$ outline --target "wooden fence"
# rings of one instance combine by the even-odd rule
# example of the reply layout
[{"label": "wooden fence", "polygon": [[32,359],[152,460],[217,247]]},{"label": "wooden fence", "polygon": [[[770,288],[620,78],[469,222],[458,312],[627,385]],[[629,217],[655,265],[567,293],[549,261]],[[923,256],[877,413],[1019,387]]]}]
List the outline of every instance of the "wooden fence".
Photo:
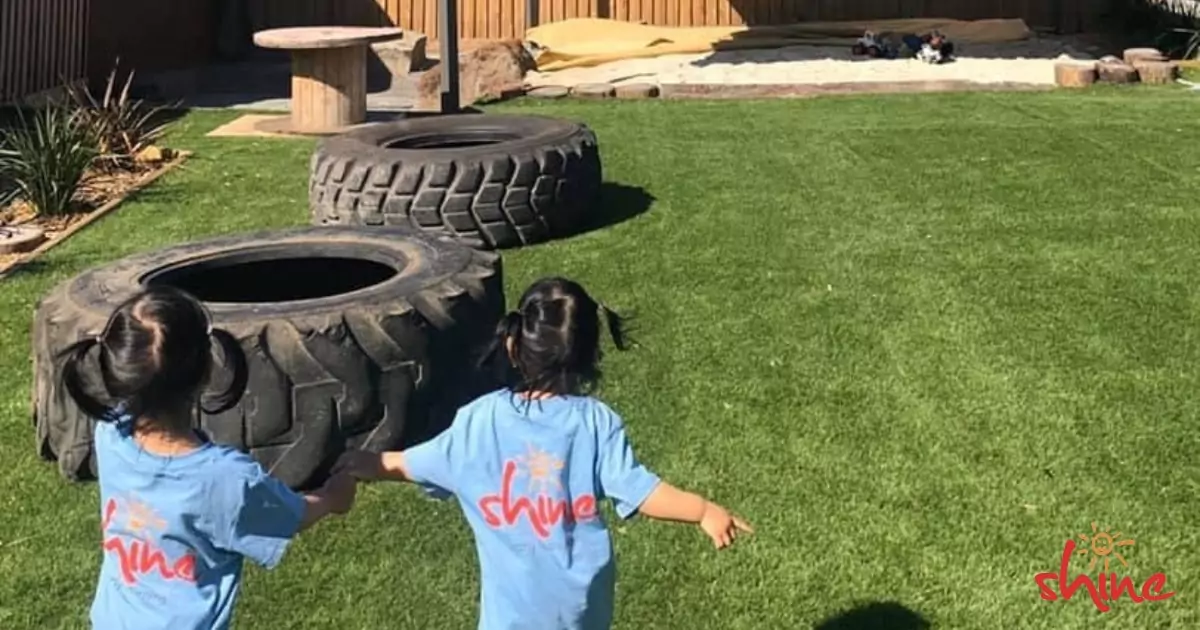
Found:
[{"label": "wooden fence", "polygon": [[87,0],[90,5],[87,39],[88,45],[88,76],[94,81],[104,79],[119,60],[122,71],[133,69],[141,74],[204,64],[212,60],[216,38],[216,3],[212,0]]},{"label": "wooden fence", "polygon": [[[1091,22],[1098,9],[1093,0],[459,0],[459,36],[465,39],[492,39],[520,37],[529,26],[526,19],[527,1],[531,4],[540,24],[578,17],[602,17],[667,26],[698,26],[780,24],[808,21],[858,20],[915,17],[934,17],[959,19],[1022,18],[1032,26],[1053,27],[1075,32]],[[396,26],[437,36],[437,0],[249,0],[252,24],[256,30],[270,27],[327,24]]]},{"label": "wooden fence", "polygon": [[[102,79],[119,57],[123,66],[143,72],[200,65],[214,59],[217,24],[215,0],[0,0],[0,103],[58,86],[62,79]],[[1023,19],[1032,26],[1054,27],[1069,33],[1089,27],[1105,4],[1096,0],[458,0],[460,37],[467,39],[520,38],[528,27],[526,10],[531,7],[539,24],[577,17],[601,17],[666,26],[691,26],[777,24],[819,20],[854,20],[917,17],[972,19],[1004,17]],[[244,0],[254,30],[299,25],[396,25],[437,37],[437,0]]]},{"label": "wooden fence", "polygon": [[64,80],[82,79],[86,74],[88,0],[0,0],[0,104],[60,86]]}]

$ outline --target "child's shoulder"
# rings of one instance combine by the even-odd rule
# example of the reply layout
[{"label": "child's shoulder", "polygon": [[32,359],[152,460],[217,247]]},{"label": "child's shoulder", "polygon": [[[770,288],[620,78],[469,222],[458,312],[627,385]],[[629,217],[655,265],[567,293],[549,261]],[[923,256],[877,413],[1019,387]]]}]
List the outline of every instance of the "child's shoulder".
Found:
[{"label": "child's shoulder", "polygon": [[210,451],[210,457],[207,468],[210,476],[221,478],[232,481],[237,479],[254,478],[267,474],[260,463],[248,454],[230,446],[212,443],[209,447]]},{"label": "child's shoulder", "polygon": [[[502,388],[483,395],[462,406],[458,411],[457,420],[469,424],[473,419],[483,417],[495,417],[497,413],[515,412],[519,413],[529,411],[525,405],[511,389]],[[566,408],[573,416],[578,416],[587,421],[609,422],[613,421],[620,422],[620,416],[613,408],[597,398],[585,395],[567,395],[559,398],[556,402],[566,407],[558,407],[559,412]]]}]

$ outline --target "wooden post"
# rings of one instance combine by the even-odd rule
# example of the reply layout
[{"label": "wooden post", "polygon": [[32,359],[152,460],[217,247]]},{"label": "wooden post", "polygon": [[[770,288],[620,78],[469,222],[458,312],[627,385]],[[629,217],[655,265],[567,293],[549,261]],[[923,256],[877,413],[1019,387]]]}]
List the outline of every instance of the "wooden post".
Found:
[{"label": "wooden post", "polygon": [[459,75],[457,13],[457,0],[439,0],[439,24],[441,79],[441,113],[446,114],[456,113],[460,110],[459,93]]}]

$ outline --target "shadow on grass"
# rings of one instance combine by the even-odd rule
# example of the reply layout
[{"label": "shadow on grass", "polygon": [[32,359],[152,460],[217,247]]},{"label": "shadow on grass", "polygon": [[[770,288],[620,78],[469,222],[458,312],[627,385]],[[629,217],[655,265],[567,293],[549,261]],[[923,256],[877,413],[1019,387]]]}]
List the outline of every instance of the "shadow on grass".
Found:
[{"label": "shadow on grass", "polygon": [[37,259],[20,261],[13,264],[3,271],[0,271],[0,283],[9,279],[23,276],[49,273],[53,270],[54,266],[39,258]]},{"label": "shadow on grass", "polygon": [[829,618],[814,626],[815,630],[925,630],[931,627],[930,623],[920,614],[898,603],[892,602],[874,602],[858,606]]},{"label": "shadow on grass", "polygon": [[649,210],[655,198],[642,188],[611,182],[606,182],[601,185],[599,201],[584,222],[567,236],[576,236],[613,226],[637,217]]}]

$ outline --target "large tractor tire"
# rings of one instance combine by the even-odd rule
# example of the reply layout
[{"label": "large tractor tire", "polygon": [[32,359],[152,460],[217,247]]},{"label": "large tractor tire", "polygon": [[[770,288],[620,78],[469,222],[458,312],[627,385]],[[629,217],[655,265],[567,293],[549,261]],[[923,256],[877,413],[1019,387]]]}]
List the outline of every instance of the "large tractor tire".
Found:
[{"label": "large tractor tire", "polygon": [[[342,228],[305,228],[220,238],[138,255],[86,272],[52,290],[38,305],[33,334],[35,371],[34,414],[39,451],[72,480],[94,478],[93,420],[82,413],[61,386],[59,352],[77,340],[98,334],[115,306],[144,286],[164,283],[189,292],[207,304],[215,326],[229,331],[240,341],[249,363],[249,384],[237,406],[216,416],[198,412],[197,424],[213,441],[249,452],[269,471],[293,488],[307,488],[322,482],[339,454],[349,447],[379,451],[426,439],[447,424],[457,406],[491,386],[488,377],[472,370],[473,351],[491,335],[504,309],[500,257],[406,227],[364,231]],[[220,351],[216,351],[212,388],[227,386],[231,378]],[[84,372],[89,387],[101,397],[95,354]]]},{"label": "large tractor tire", "polygon": [[365,226],[412,225],[421,229],[455,237],[475,248],[490,249],[528,245],[575,233],[587,224],[598,199],[603,173],[595,134],[583,124],[537,116],[465,115],[414,119],[393,123],[370,126],[321,141],[312,157],[309,196],[313,224]]}]

